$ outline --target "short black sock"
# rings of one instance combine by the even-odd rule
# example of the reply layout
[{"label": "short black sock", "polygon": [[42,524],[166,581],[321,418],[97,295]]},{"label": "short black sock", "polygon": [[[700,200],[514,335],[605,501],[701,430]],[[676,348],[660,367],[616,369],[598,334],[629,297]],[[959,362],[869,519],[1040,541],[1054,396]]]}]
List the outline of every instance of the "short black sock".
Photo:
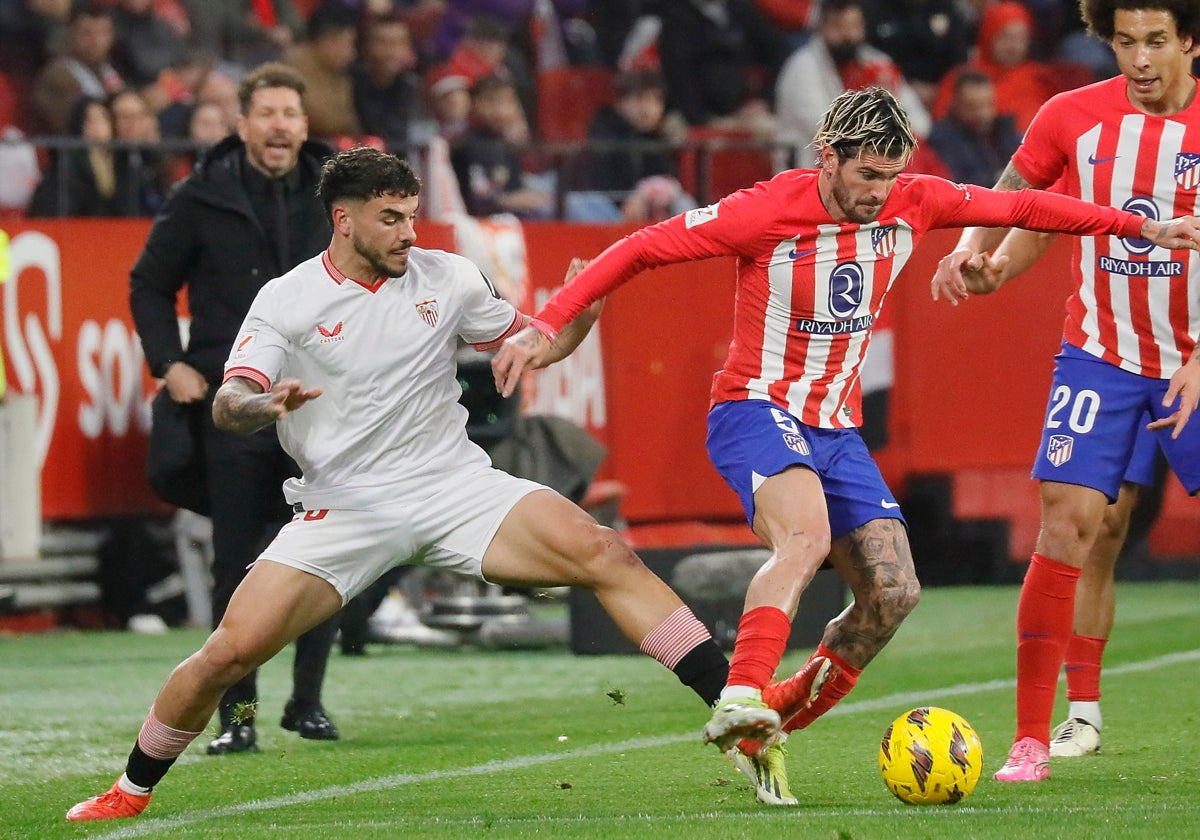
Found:
[{"label": "short black sock", "polygon": [[176,760],[175,758],[167,759],[154,758],[146,755],[136,743],[128,759],[125,773],[126,777],[132,784],[147,788],[153,788],[165,775]]},{"label": "short black sock", "polygon": [[726,684],[729,672],[729,661],[713,639],[709,638],[688,652],[672,669],[682,683],[688,686],[710,707],[716,704],[722,690]]}]

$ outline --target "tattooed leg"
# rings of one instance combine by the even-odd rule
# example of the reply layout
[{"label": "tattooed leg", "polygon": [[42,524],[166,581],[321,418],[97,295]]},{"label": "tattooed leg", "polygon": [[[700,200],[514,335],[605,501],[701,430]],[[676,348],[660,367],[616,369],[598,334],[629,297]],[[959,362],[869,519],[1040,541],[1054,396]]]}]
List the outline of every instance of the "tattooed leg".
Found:
[{"label": "tattooed leg", "polygon": [[854,602],[827,625],[822,643],[848,663],[860,669],[872,660],[891,638],[919,600],[920,586],[916,576],[906,529],[898,519],[875,519],[834,541],[829,559],[850,587],[854,596]]}]

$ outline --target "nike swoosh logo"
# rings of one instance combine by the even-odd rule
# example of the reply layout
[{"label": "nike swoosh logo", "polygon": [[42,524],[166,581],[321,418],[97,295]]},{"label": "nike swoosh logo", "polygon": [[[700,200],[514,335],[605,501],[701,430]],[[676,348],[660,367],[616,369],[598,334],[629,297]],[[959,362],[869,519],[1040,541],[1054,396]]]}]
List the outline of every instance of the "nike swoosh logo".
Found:
[{"label": "nike swoosh logo", "polygon": [[1098,158],[1092,155],[1089,155],[1087,162],[1091,165],[1095,166],[1104,163],[1111,162],[1117,159],[1120,155],[1115,155],[1106,157]]},{"label": "nike swoosh logo", "polygon": [[895,502],[890,502],[886,500],[881,500],[881,506],[886,509],[896,509],[900,507],[900,504]]},{"label": "nike swoosh logo", "polygon": [[790,260],[796,260],[810,255],[816,253],[817,248],[810,248],[802,251],[798,251],[793,248],[790,252],[788,256]]}]

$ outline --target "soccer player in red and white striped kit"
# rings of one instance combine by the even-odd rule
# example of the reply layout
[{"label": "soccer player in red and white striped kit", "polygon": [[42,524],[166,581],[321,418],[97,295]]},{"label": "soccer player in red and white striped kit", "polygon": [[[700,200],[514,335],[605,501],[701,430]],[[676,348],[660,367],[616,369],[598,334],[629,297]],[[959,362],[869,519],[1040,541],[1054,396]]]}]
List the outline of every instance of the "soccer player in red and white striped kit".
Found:
[{"label": "soccer player in red and white striped kit", "polygon": [[[1099,680],[1102,655],[1112,621],[1112,582],[1115,545],[1109,535],[1124,532],[1131,506],[1121,484],[1145,415],[1168,462],[1190,494],[1200,494],[1200,425],[1187,423],[1200,398],[1200,258],[1186,250],[1164,249],[1140,238],[1101,236],[1078,239],[1074,247],[1075,292],[1068,302],[1065,329],[1033,476],[1040,481],[1042,520],[1038,541],[1022,587],[1017,616],[1017,722],[1014,744],[1004,766],[994,775],[998,781],[1040,781],[1049,776],[1049,756],[1099,752]],[[1190,69],[1200,35],[1200,5],[1193,0],[1081,0],[1081,14],[1091,32],[1112,45],[1122,75],[1055,96],[1042,107],[998,183],[997,190],[1045,189],[1059,182],[1067,194],[1159,219],[1197,213],[1200,205],[1200,103]],[[984,254],[1004,238],[1004,232],[971,229],[941,265],[932,291],[953,301],[992,290],[1026,268],[1046,246],[1014,230],[991,258]],[[1065,661],[1068,666],[1069,719],[1056,729],[1052,748],[1050,727],[1058,675]],[[968,287],[960,269],[965,266],[972,286]]]},{"label": "soccer player in red and white striped kit", "polygon": [[[529,327],[506,341],[492,363],[498,388],[511,394],[524,368],[541,365],[555,335],[587,306],[646,268],[720,256],[737,257],[737,282],[733,339],[725,365],[714,377],[707,444],[711,460],[739,496],[751,526],[772,552],[749,585],[726,687],[703,733],[755,780],[757,798],[769,804],[797,804],[787,787],[782,738],[770,737],[753,746],[745,741],[756,733],[741,724],[765,705],[780,712],[783,733],[807,726],[852,690],[863,667],[883,648],[918,601],[919,590],[903,516],[860,437],[860,367],[888,290],[926,231],[1007,219],[1007,224],[1038,230],[1142,237],[1171,248],[1198,247],[1200,221],[1190,218],[1167,223],[1045,192],[1003,193],[928,176],[902,174],[916,144],[906,114],[891,94],[879,88],[843,92],[830,106],[814,139],[819,168],[790,170],[704,207],[635,232],[608,248],[545,305]],[[800,595],[827,558],[850,585],[855,602],[829,624],[814,655],[795,676],[773,684]],[[686,330],[686,320],[664,320],[663,330]]]}]

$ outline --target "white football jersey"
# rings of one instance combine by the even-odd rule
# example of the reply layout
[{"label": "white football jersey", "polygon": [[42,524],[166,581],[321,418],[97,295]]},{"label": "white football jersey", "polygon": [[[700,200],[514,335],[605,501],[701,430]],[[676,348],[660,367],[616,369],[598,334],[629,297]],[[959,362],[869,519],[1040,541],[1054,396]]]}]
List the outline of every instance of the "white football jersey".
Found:
[{"label": "white football jersey", "polygon": [[340,273],[325,251],[264,286],[251,306],[226,365],[225,378],[242,377],[259,383],[266,390],[282,378],[297,378],[306,388],[321,387],[324,393],[277,423],[281,444],[302,468],[302,477],[284,482],[285,498],[308,509],[370,509],[384,502],[421,498],[431,485],[451,481],[457,468],[489,463],[485,452],[466,438],[467,411],[459,403],[461,389],[456,377],[455,353],[460,338],[487,351],[521,328],[522,316],[512,305],[501,299],[479,269],[464,257],[441,251],[411,248],[406,274],[368,286]]}]

